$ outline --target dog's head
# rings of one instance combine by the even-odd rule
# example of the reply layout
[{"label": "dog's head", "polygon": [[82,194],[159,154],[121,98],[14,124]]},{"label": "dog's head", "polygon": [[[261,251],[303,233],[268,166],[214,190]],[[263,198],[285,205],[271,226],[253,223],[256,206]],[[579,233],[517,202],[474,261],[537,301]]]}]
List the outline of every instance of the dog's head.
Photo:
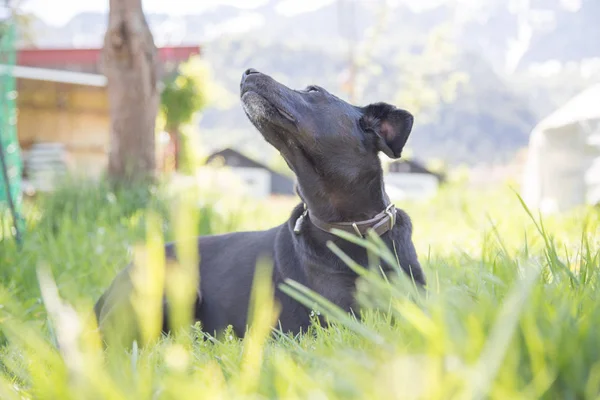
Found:
[{"label": "dog's head", "polygon": [[408,112],[385,103],[377,103],[362,107],[351,105],[317,86],[310,86],[303,90],[293,90],[279,83],[272,78],[250,68],[243,74],[241,82],[241,98],[246,114],[267,141],[277,149],[297,176],[301,194],[310,205],[311,196],[323,196],[333,199],[351,196],[354,191],[375,189],[371,186],[375,180],[381,186],[382,171],[378,155],[380,151],[392,158],[399,158],[412,128],[414,117]]}]

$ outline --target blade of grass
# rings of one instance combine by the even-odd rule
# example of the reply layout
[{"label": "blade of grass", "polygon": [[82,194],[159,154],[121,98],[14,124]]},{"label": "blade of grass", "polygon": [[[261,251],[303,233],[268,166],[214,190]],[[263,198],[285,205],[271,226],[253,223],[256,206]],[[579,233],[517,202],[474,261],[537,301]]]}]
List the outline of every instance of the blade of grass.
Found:
[{"label": "blade of grass", "polygon": [[479,358],[473,368],[472,377],[470,381],[470,388],[471,392],[468,397],[475,399],[484,399],[489,393],[494,379],[497,374],[501,364],[517,326],[522,311],[527,304],[527,300],[538,278],[540,272],[540,268],[530,265],[526,270],[524,278],[517,283],[504,301]]}]

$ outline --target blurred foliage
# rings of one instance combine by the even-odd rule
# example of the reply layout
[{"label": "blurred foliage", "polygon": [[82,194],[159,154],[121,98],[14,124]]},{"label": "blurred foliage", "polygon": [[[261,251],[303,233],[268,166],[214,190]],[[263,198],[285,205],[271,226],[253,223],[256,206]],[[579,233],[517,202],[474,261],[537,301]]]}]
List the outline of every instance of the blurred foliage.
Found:
[{"label": "blurred foliage", "polygon": [[[390,6],[388,1],[382,1],[376,7],[376,13],[373,25],[366,30],[364,38],[355,44],[350,40],[352,54],[351,67],[354,71],[354,81],[345,83],[346,92],[351,92],[350,101],[354,102],[362,97],[368,88],[369,81],[373,79],[392,79],[399,91],[393,97],[392,102],[400,107],[410,110],[421,124],[433,118],[442,103],[451,103],[455,101],[460,85],[467,81],[469,75],[464,71],[457,69],[459,51],[456,46],[456,38],[452,36],[452,25],[448,23],[441,24],[422,36],[423,44],[415,40],[406,50],[396,52],[395,56],[382,60],[377,58],[377,49],[381,47],[379,42],[385,39],[385,34],[389,30],[390,16]],[[389,77],[382,76],[383,70],[380,60],[394,65],[393,75]]]},{"label": "blurred foliage", "polygon": [[197,126],[198,114],[209,104],[211,97],[211,90],[215,85],[211,83],[211,71],[208,63],[199,56],[192,56],[189,60],[179,65],[174,74],[166,79],[161,95],[161,101],[157,127],[158,132],[166,131],[169,135],[174,151],[173,157],[175,157],[174,163],[178,171],[188,174],[192,173],[198,165],[198,158],[197,154],[199,150]]},{"label": "blurred foliage", "polygon": [[178,132],[181,146],[179,156],[179,171],[190,176],[195,172],[197,168],[205,164],[205,156],[204,149],[200,140],[199,132],[196,124],[190,124],[180,127]]},{"label": "blurred foliage", "polygon": [[195,114],[205,108],[208,104],[209,94],[208,94],[210,75],[210,70],[207,62],[198,56],[193,56],[188,60],[181,64],[173,75],[165,80],[163,89],[161,95],[161,110],[165,117],[165,129],[168,131],[178,131],[182,125],[191,123]]},{"label": "blurred foliage", "polygon": [[[31,28],[31,24],[33,23],[35,17],[29,13],[24,12],[21,6],[29,0],[5,0],[2,5],[7,7],[15,24],[19,41],[26,44],[32,44],[34,41],[34,34]],[[0,33],[4,29],[3,22],[0,21]]]},{"label": "blurred foliage", "polygon": [[468,73],[457,69],[458,59],[458,52],[454,41],[450,40],[450,25],[445,25],[436,28],[428,36],[425,44],[419,52],[399,54],[395,60],[398,70],[400,90],[396,97],[395,102],[413,113],[421,124],[434,120],[439,109],[445,104],[450,104],[455,102],[459,92],[460,86],[468,82]]}]

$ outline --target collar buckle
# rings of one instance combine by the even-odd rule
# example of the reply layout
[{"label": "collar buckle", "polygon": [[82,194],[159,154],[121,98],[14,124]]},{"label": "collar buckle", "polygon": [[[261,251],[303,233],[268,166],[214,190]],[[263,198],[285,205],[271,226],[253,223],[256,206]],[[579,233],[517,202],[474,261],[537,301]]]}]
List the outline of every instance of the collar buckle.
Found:
[{"label": "collar buckle", "polygon": [[396,223],[396,211],[395,207],[393,203],[390,203],[386,208],[384,212],[389,216],[390,220],[390,228],[389,228],[391,231],[394,227]]},{"label": "collar buckle", "polygon": [[301,232],[302,227],[304,220],[308,214],[308,210],[306,204],[304,204],[304,210],[302,214],[298,217],[295,223],[294,229],[294,233],[298,236]]},{"label": "collar buckle", "polygon": [[352,225],[352,227],[357,235],[362,238],[363,238],[363,235],[355,222],[353,222]]}]

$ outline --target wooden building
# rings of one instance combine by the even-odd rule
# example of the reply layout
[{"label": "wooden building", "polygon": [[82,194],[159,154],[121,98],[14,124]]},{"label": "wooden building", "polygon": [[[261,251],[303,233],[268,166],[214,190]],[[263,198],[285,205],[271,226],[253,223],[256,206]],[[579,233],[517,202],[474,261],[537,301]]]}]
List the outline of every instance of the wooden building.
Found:
[{"label": "wooden building", "polygon": [[[27,157],[32,146],[43,143],[58,143],[63,145],[67,167],[71,171],[90,176],[97,176],[105,170],[108,160],[110,120],[105,78],[101,73],[101,49],[24,49],[17,52],[17,66],[12,67],[12,71],[17,81],[17,129],[19,141],[24,157],[26,172],[28,163]],[[158,49],[162,72],[166,73],[173,70],[179,63],[200,52],[199,47],[171,47]]]}]

